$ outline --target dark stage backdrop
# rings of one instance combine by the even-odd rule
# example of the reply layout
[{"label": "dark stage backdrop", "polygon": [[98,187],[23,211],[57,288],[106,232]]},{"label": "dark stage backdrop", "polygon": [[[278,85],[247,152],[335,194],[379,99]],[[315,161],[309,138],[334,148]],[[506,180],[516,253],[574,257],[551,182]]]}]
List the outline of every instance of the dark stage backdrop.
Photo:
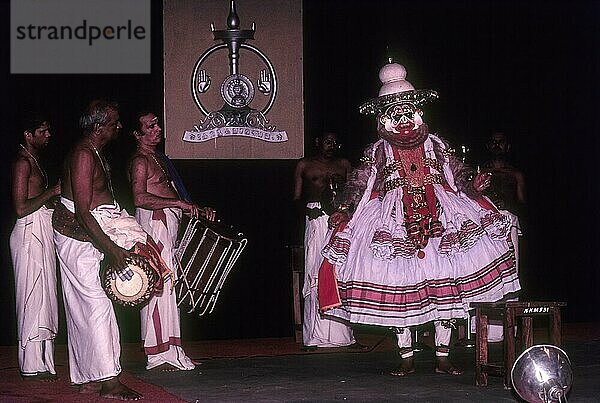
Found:
[{"label": "dark stage backdrop", "polygon": [[[389,55],[407,67],[408,79],[418,88],[438,89],[441,99],[424,111],[431,129],[457,145],[468,145],[472,151],[468,157],[474,164],[483,157],[483,141],[493,130],[504,129],[512,138],[514,163],[524,171],[528,185],[528,213],[525,221],[523,282],[524,294],[530,298],[568,301],[565,321],[600,321],[599,227],[600,214],[597,210],[596,171],[600,149],[597,111],[600,100],[597,73],[600,69],[599,2],[515,1],[311,1],[304,1],[305,146],[308,152],[313,137],[323,126],[339,130],[343,140],[342,151],[356,163],[364,146],[375,139],[373,120],[358,115],[358,104],[376,95],[379,87],[376,74]],[[299,242],[301,231],[290,209],[294,160],[237,161],[233,160],[188,160],[175,162],[196,200],[216,207],[223,221],[236,225],[250,240],[246,251],[233,270],[213,314],[199,319],[182,313],[182,327],[185,340],[292,336],[290,270],[286,245]],[[146,75],[9,76],[8,3],[4,0],[0,14],[4,17],[2,56],[4,144],[1,148],[1,182],[0,261],[1,273],[0,314],[5,330],[0,336],[0,344],[15,343],[14,287],[7,240],[14,221],[10,206],[9,161],[15,149],[17,114],[28,105],[46,109],[52,117],[54,139],[45,160],[55,180],[63,157],[78,134],[76,122],[81,109],[92,97],[107,96],[120,101],[125,124],[121,139],[110,148],[117,189],[125,207],[132,209],[125,176],[125,160],[131,151],[129,114],[140,105],[151,105],[162,113],[161,2],[153,2],[152,74]],[[118,310],[124,341],[139,339],[139,320],[135,312]],[[65,341],[64,319],[59,340]]]}]

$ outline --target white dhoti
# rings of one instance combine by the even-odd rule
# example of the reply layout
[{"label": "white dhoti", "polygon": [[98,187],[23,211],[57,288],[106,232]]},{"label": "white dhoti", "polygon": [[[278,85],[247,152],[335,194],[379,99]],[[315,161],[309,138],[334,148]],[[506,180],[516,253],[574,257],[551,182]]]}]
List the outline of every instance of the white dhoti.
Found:
[{"label": "white dhoti", "polygon": [[[317,289],[319,268],[322,260],[321,252],[323,248],[328,229],[328,215],[323,215],[315,219],[310,220],[306,217],[306,226],[304,243],[305,253],[305,271],[303,291],[304,303],[303,328],[303,342],[305,346],[334,347],[352,345],[355,341],[352,330],[349,326],[338,318],[323,316],[319,311]],[[307,208],[321,208],[320,202],[307,203]]]},{"label": "white dhoti", "polygon": [[10,247],[15,277],[17,326],[19,346],[18,355],[20,369],[22,376],[32,376],[47,372],[55,374],[54,359],[54,345],[53,341],[56,335],[58,326],[58,316],[56,282],[56,258],[53,239],[51,222],[52,210],[42,207],[38,210],[17,220],[10,237]]},{"label": "white dhoti", "polygon": [[[141,309],[141,335],[148,361],[146,369],[151,369],[163,364],[169,364],[181,370],[191,370],[196,366],[185,353],[181,346],[179,310],[171,281],[166,281],[163,288],[159,293],[152,296],[148,304]],[[174,255],[178,229],[182,211],[178,209],[147,210],[140,208],[136,208],[136,219],[142,227],[155,241],[161,252],[161,256],[172,271],[177,275],[176,264]]]},{"label": "white dhoti", "polygon": [[[70,376],[73,384],[81,384],[93,381],[103,381],[116,376],[121,372],[120,359],[120,340],[119,331],[112,303],[108,298],[102,286],[99,274],[101,262],[104,255],[89,242],[80,241],[66,236],[54,230],[54,239],[60,264],[67,324]],[[134,219],[116,205],[102,205],[90,211],[106,234],[121,247],[130,248],[136,242],[145,242],[147,235],[139,228]],[[74,203],[62,197],[60,202],[74,213]]]}]

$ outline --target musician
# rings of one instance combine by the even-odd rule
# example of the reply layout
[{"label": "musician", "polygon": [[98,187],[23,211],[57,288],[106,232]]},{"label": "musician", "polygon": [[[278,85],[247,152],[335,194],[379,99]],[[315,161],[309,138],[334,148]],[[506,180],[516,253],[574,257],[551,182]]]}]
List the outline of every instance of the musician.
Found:
[{"label": "musician", "polygon": [[18,354],[19,367],[23,379],[33,379],[52,380],[57,379],[54,364],[54,341],[58,326],[58,316],[56,282],[56,262],[51,223],[52,211],[44,205],[61,192],[60,181],[48,189],[48,177],[39,160],[40,153],[47,147],[51,135],[48,121],[44,118],[31,114],[24,119],[22,139],[13,165],[12,178],[12,196],[17,219],[10,237],[10,247],[15,278],[18,338],[19,343]]},{"label": "musician", "polygon": [[[101,397],[125,400],[139,400],[141,395],[120,382],[118,376],[121,371],[119,330],[112,304],[101,285],[99,273],[101,260],[106,257],[111,267],[124,268],[131,254],[129,249],[139,243],[146,243],[147,236],[131,216],[119,207],[114,197],[108,165],[103,154],[104,147],[116,138],[122,126],[117,105],[103,100],[95,100],[89,104],[80,119],[80,126],[84,134],[65,160],[63,175],[63,195],[53,214],[54,238],[59,259],[64,297],[68,337],[70,377],[73,384],[79,385],[82,393],[99,392]],[[120,271],[119,276],[124,280],[131,277],[126,271]]]},{"label": "musician", "polygon": [[327,223],[330,211],[326,208],[332,204],[333,192],[339,191],[347,179],[351,166],[348,160],[337,156],[338,144],[337,134],[332,132],[325,132],[315,140],[316,155],[301,159],[296,166],[295,173],[294,201],[298,210],[302,211],[305,218],[305,235],[304,239],[305,257],[305,271],[303,291],[304,303],[303,328],[303,345],[308,348],[345,346],[354,344],[355,340],[351,328],[344,323],[326,318],[321,316],[318,309],[317,294],[318,268],[322,259],[320,254],[327,231]]},{"label": "musician", "polygon": [[[137,221],[156,241],[162,244],[161,257],[175,271],[175,246],[182,213],[194,218],[202,217],[211,220],[215,220],[215,211],[209,207],[201,208],[194,203],[184,200],[178,193],[176,185],[172,181],[172,175],[168,170],[172,167],[164,154],[160,153],[157,148],[162,139],[162,131],[155,113],[143,111],[137,114],[133,134],[138,147],[130,159],[129,172]],[[147,305],[141,309],[141,333],[147,358],[147,369],[159,368],[165,370],[190,370],[194,368],[194,362],[186,355],[181,346],[179,313],[172,283],[166,283],[161,293],[154,294]]]},{"label": "musician", "polygon": [[[510,160],[510,155],[511,145],[507,136],[503,131],[496,131],[489,137],[486,147],[489,153],[490,159],[482,165],[483,171],[491,173],[491,179],[490,186],[485,193],[499,208],[512,214],[515,227],[520,227],[519,222],[522,224],[525,219],[526,205],[526,188],[524,175]],[[516,239],[516,233],[513,237]]]},{"label": "musician", "polygon": [[489,138],[486,144],[486,148],[491,158],[482,165],[483,169],[492,174],[491,178],[491,183],[485,194],[501,209],[508,210],[514,215],[521,216],[526,202],[526,187],[523,173],[511,163],[509,156],[509,152],[511,148],[507,135],[501,131],[495,131]]}]

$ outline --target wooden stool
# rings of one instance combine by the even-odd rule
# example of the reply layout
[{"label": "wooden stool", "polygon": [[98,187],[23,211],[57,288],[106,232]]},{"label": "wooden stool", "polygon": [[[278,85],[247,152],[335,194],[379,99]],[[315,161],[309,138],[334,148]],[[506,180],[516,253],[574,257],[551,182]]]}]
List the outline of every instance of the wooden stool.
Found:
[{"label": "wooden stool", "polygon": [[[521,318],[522,325],[520,331],[523,350],[533,346],[533,316],[549,316],[550,343],[558,347],[561,347],[561,320],[560,307],[567,305],[563,302],[533,302],[511,301],[493,303],[486,302],[471,303],[471,307],[476,310],[476,384],[480,386],[486,386],[488,382],[488,374],[504,376],[504,384],[505,388],[511,388],[511,370],[516,358],[515,337],[516,339],[517,318]],[[503,349],[504,361],[499,363],[488,363],[488,323],[489,319],[501,320],[503,324]]]},{"label": "wooden stool", "polygon": [[304,277],[304,248],[300,245],[291,245],[287,247],[290,249],[290,263],[292,274],[291,284],[292,290],[293,321],[294,325],[294,337],[296,343],[303,343],[302,326],[303,317],[302,308],[302,289]]}]

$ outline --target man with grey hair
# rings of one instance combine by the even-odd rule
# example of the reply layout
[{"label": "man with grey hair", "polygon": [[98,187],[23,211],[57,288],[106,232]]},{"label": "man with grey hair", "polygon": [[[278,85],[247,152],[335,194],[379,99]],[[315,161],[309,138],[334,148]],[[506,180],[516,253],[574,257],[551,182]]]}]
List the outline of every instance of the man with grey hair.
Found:
[{"label": "man with grey hair", "polygon": [[[100,263],[105,256],[112,267],[125,268],[130,255],[129,248],[120,246],[107,235],[106,226],[116,219],[127,218],[127,213],[119,207],[115,200],[107,164],[102,152],[105,146],[115,139],[122,127],[117,105],[103,100],[95,100],[90,103],[79,121],[84,134],[65,160],[63,174],[63,194],[53,216],[54,238],[60,263],[67,324],[70,374],[72,383],[79,385],[81,392],[99,392],[101,397],[125,400],[139,400],[141,395],[121,383],[118,378],[121,371],[119,331],[113,307],[101,285],[100,274]],[[127,228],[124,238],[145,241],[146,234],[136,228]]]}]

